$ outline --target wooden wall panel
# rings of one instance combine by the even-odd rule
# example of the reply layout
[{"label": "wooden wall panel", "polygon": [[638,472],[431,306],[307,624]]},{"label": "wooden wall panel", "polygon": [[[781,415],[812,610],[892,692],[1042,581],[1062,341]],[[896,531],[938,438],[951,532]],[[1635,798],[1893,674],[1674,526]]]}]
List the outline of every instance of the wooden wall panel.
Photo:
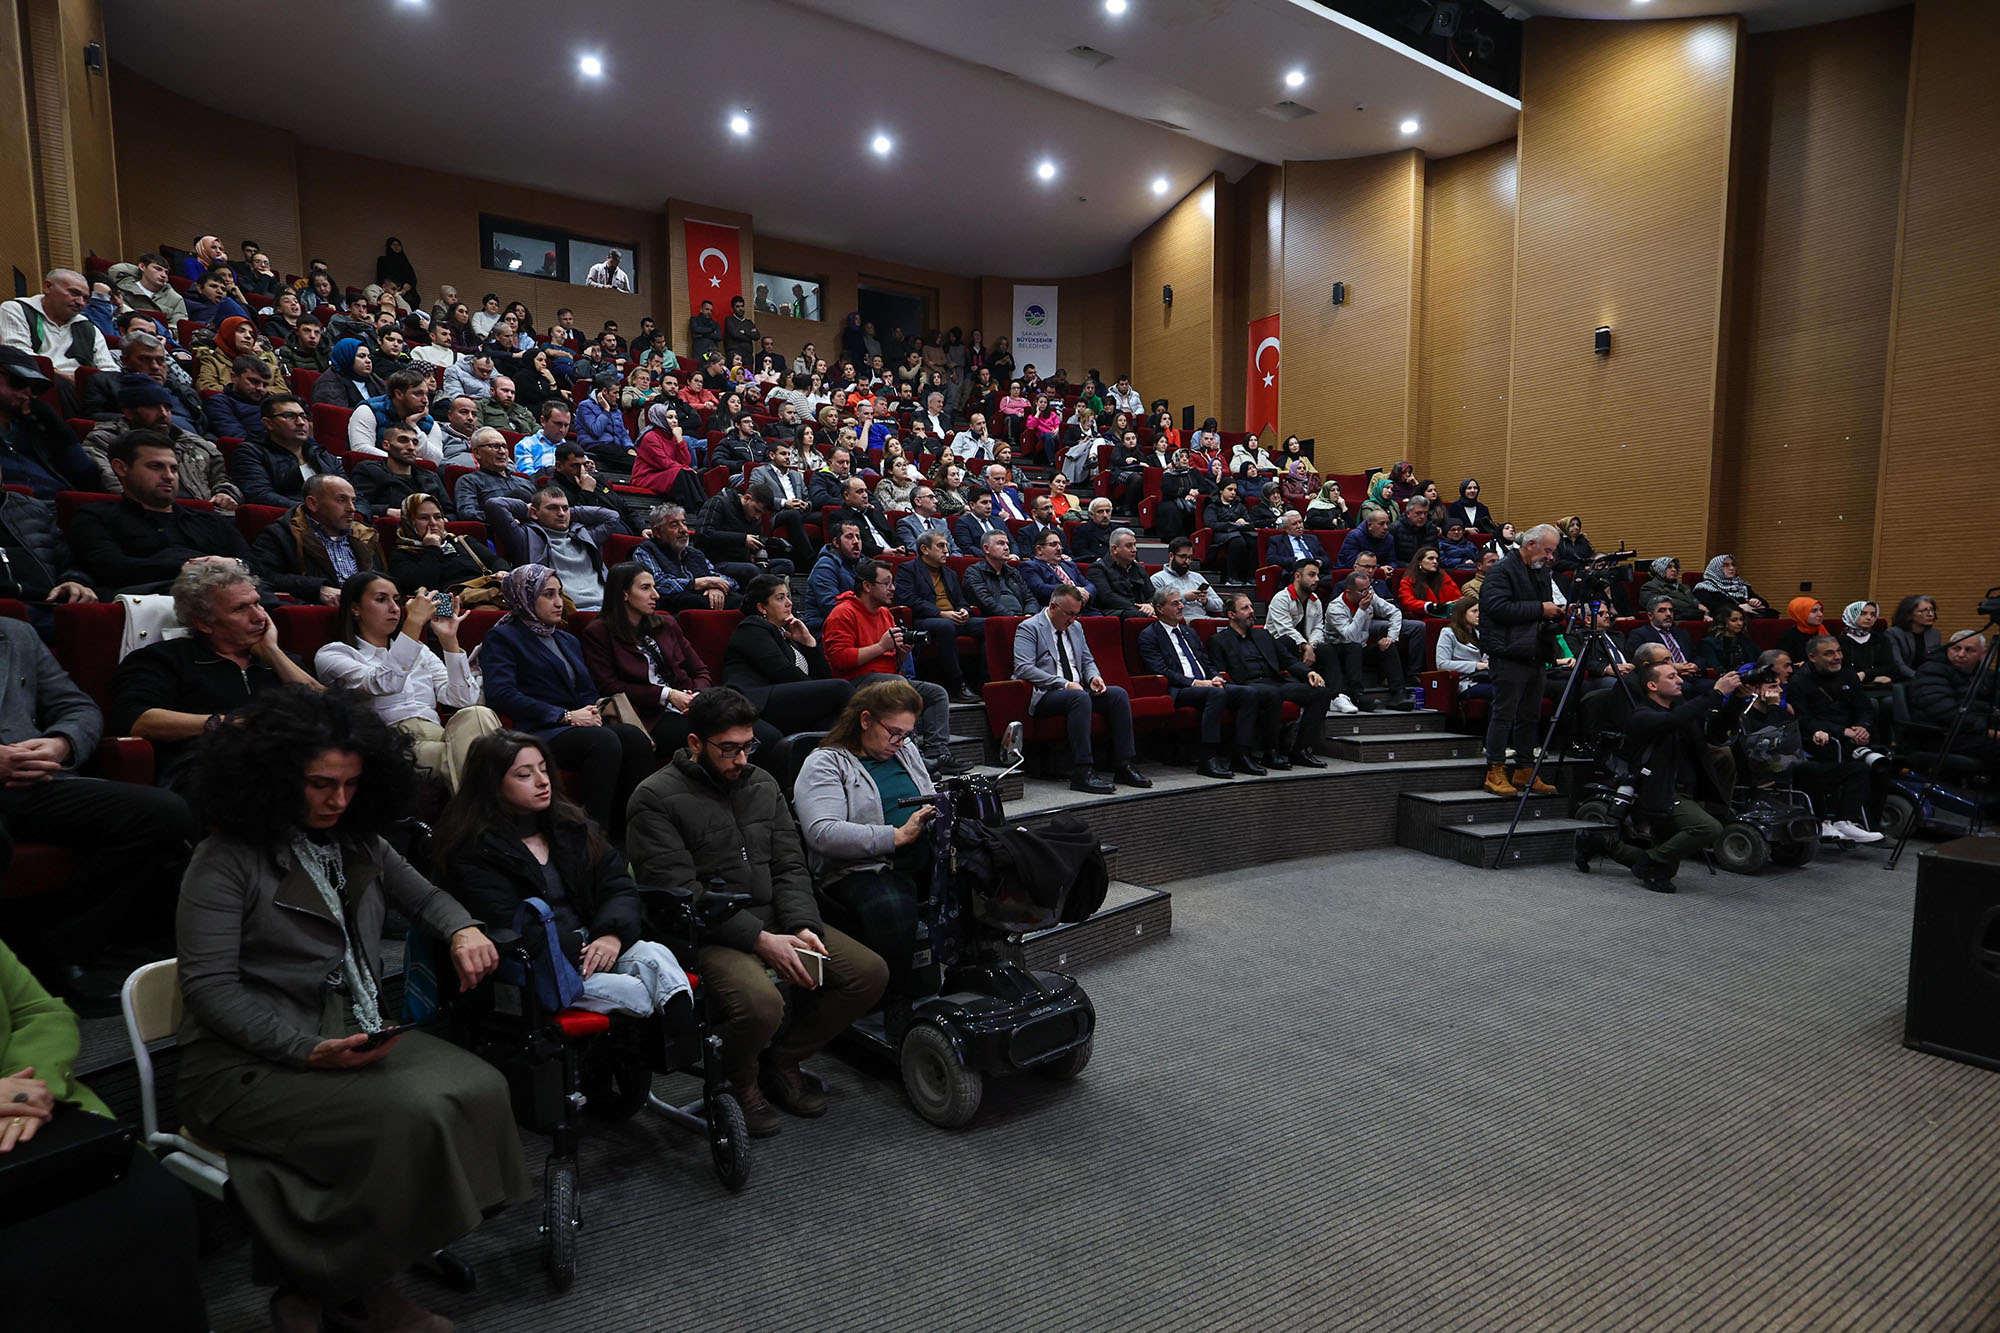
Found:
[{"label": "wooden wall panel", "polygon": [[[162,243],[188,248],[197,236],[226,227],[223,240],[232,250],[241,238],[255,239],[267,250],[279,272],[303,273],[306,256],[300,245],[299,185],[295,142],[290,132],[239,119],[173,93],[114,63],[109,70],[123,235],[131,258]],[[229,194],[223,208],[202,168],[202,145],[230,145]],[[335,265],[335,276],[347,281],[347,271]],[[415,259],[422,276],[424,258]],[[366,270],[372,279],[372,254]]]},{"label": "wooden wall panel", "polygon": [[1481,150],[1428,162],[1425,177],[1425,274],[1420,364],[1418,474],[1435,478],[1448,500],[1467,476],[1480,479],[1483,500],[1496,514],[1506,517],[1507,401],[1511,347],[1517,162],[1515,142],[1511,140]]},{"label": "wooden wall panel", "polygon": [[[1220,413],[1220,368],[1215,356],[1216,287],[1215,268],[1217,257],[1215,218],[1203,206],[1220,178],[1210,178],[1133,241],[1131,269],[1132,365],[1135,386],[1149,400],[1166,397],[1177,413],[1183,405],[1193,404],[1197,421]],[[1162,286],[1172,286],[1175,300],[1170,308],[1161,302]]]},{"label": "wooden wall panel", "polygon": [[1723,467],[1721,546],[1734,552],[1750,577],[1775,601],[1788,599],[1804,580],[1832,608],[1864,594],[1871,554],[1908,69],[1910,9],[1901,9],[1856,19],[1753,36],[1745,43],[1738,185],[1740,207]]},{"label": "wooden wall panel", "polygon": [[[846,253],[759,234],[756,249],[759,266],[778,272],[821,278],[824,320],[804,321],[778,315],[758,316],[759,328],[788,353],[795,354],[804,341],[811,340],[821,352],[837,347],[839,326],[847,314],[857,308],[859,282],[865,275],[935,292],[939,331],[957,326],[968,332],[977,324],[975,279]],[[746,296],[750,295],[750,283],[746,280]]]},{"label": "wooden wall panel", "polygon": [[1918,590],[1937,597],[1945,630],[1975,624],[1971,606],[1990,584],[2000,583],[2000,542],[1993,538],[1991,486],[2000,469],[2000,266],[1993,257],[1995,222],[2000,213],[2000,87],[1977,35],[1990,20],[1990,7],[1968,0],[1922,0],[1915,12],[1905,144],[1903,194],[1891,319],[1871,596],[1888,603]]},{"label": "wooden wall panel", "polygon": [[[35,207],[35,146],[31,138],[26,65],[19,0],[0,0],[0,72],[7,76],[0,80],[0,197],[10,202],[0,213],[0,279],[10,279],[9,270],[20,273],[31,294],[40,290],[41,246]],[[15,294],[10,280],[0,290],[0,299]]]},{"label": "wooden wall panel", "polygon": [[[1718,526],[1712,500],[1735,78],[1740,28],[1735,17],[1649,22],[1529,21],[1524,48],[1506,497],[1509,518],[1522,526],[1580,511],[1600,548],[1622,537],[1646,554],[1702,558]],[[1592,329],[1609,323],[1614,329],[1611,356],[1592,355]]]},{"label": "wooden wall panel", "polygon": [[85,67],[81,53],[88,42],[104,43],[104,30],[99,0],[59,0],[62,77],[76,225],[76,256],[79,261],[92,254],[113,259],[122,257],[123,245],[117,186],[114,130],[108,72],[93,75]]},{"label": "wooden wall panel", "polygon": [[[1281,299],[1282,372],[1279,427],[1282,431],[1316,438],[1319,464],[1340,471],[1357,471],[1408,457],[1416,436],[1417,339],[1421,324],[1424,160],[1411,150],[1373,157],[1285,164]],[[1350,286],[1346,305],[1331,304],[1331,286],[1337,279]]]},{"label": "wooden wall panel", "polygon": [[1242,429],[1245,408],[1244,393],[1248,355],[1247,329],[1250,321],[1279,312],[1284,216],[1283,167],[1261,163],[1233,186],[1232,224],[1234,241],[1223,250],[1226,267],[1219,332],[1221,400],[1224,410],[1217,414],[1224,430]]}]

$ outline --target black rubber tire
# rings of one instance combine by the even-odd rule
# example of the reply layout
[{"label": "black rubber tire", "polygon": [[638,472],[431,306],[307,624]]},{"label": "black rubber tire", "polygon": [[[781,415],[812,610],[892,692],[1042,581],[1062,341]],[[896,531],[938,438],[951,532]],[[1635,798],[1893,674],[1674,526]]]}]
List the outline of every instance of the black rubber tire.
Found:
[{"label": "black rubber tire", "polygon": [[957,1128],[969,1122],[977,1112],[983,1096],[983,1076],[963,1065],[949,1039],[935,1027],[919,1023],[908,1030],[900,1049],[900,1063],[906,1095],[919,1115],[942,1128]]},{"label": "black rubber tire", "polygon": [[1892,841],[1902,838],[1906,826],[1911,824],[1917,819],[1917,808],[1915,802],[1905,793],[1898,791],[1889,794],[1885,799],[1877,830],[1885,835],[1885,839]]},{"label": "black rubber tire", "polygon": [[651,1092],[653,1073],[643,1060],[626,1058],[612,1063],[593,1065],[586,1074],[583,1083],[587,1111],[596,1118],[613,1121],[629,1119],[646,1105]]},{"label": "black rubber tire", "polygon": [[710,1099],[706,1108],[712,1159],[719,1180],[731,1192],[740,1192],[748,1181],[751,1163],[751,1149],[746,1117],[738,1098],[732,1093],[722,1092]]},{"label": "black rubber tire", "polygon": [[567,1291],[576,1279],[580,1218],[580,1204],[575,1162],[564,1159],[550,1161],[545,1172],[544,1228],[544,1263],[556,1291]]},{"label": "black rubber tire", "polygon": [[1616,823],[1608,804],[1601,800],[1592,799],[1580,803],[1572,818],[1579,820],[1604,825],[1608,827]]},{"label": "black rubber tire", "polygon": [[1079,1076],[1089,1064],[1093,1054],[1094,1035],[1056,1060],[1037,1067],[1037,1072],[1053,1080],[1064,1081],[1072,1080]]},{"label": "black rubber tire", "polygon": [[1752,875],[1759,873],[1770,859],[1770,849],[1761,832],[1748,823],[1738,821],[1725,824],[1715,848],[1716,859],[1721,868],[1737,874]]},{"label": "black rubber tire", "polygon": [[1818,854],[1819,846],[1816,838],[1792,843],[1771,849],[1771,859],[1773,863],[1784,866],[1795,867],[1803,866],[1813,861]]}]

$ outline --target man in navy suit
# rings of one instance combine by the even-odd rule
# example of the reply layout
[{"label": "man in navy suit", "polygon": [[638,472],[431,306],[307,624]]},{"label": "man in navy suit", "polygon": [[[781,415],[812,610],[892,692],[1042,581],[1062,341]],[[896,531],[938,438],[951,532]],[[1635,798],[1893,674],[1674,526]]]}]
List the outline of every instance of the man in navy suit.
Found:
[{"label": "man in navy suit", "polygon": [[1005,524],[994,514],[992,494],[984,489],[973,491],[967,498],[968,510],[954,521],[952,530],[953,542],[958,554],[977,556],[982,554],[985,537],[988,533],[997,532],[1013,536]]},{"label": "man in navy suit", "polygon": [[1021,521],[1029,517],[1028,507],[1017,488],[1013,485],[1007,468],[999,463],[994,463],[985,468],[984,475],[987,487],[994,497],[994,517],[1003,521],[1010,520]]},{"label": "man in navy suit", "polygon": [[[1282,705],[1276,692],[1260,692],[1247,685],[1231,685],[1209,660],[1197,636],[1186,623],[1184,596],[1177,590],[1168,589],[1155,602],[1155,620],[1138,635],[1138,651],[1145,672],[1166,677],[1175,705],[1194,707],[1200,714],[1200,758],[1195,770],[1204,777],[1229,780],[1237,773],[1262,775],[1269,771],[1252,757],[1262,712]],[[1221,756],[1223,713],[1232,707],[1236,711],[1233,741],[1227,761]]]},{"label": "man in navy suit", "polygon": [[1031,590],[1045,604],[1056,588],[1067,585],[1078,588],[1084,599],[1081,615],[1100,614],[1091,604],[1095,590],[1077,564],[1063,554],[1059,531],[1051,529],[1039,534],[1033,553],[1034,558],[1021,564],[1021,572]]},{"label": "man in navy suit", "polygon": [[1702,676],[1693,645],[1683,630],[1677,629],[1672,599],[1660,595],[1646,610],[1650,623],[1635,628],[1627,637],[1628,649],[1635,654],[1640,646],[1647,643],[1656,643],[1665,648],[1676,672],[1682,679],[1683,693],[1694,694],[1712,687],[1712,683]]},{"label": "man in navy suit", "polygon": [[1305,532],[1303,516],[1296,510],[1288,508],[1283,512],[1279,522],[1280,532],[1268,539],[1268,562],[1282,567],[1288,574],[1294,572],[1300,564],[1307,560],[1317,561],[1323,569],[1329,567],[1327,556],[1319,539]]},{"label": "man in navy suit", "polygon": [[973,614],[972,604],[955,572],[946,563],[948,544],[943,533],[927,532],[916,542],[917,557],[898,566],[895,581],[896,604],[911,609],[913,616],[912,628],[929,634],[946,690],[953,702],[974,702],[977,698],[968,690],[960,658],[961,640],[970,640],[976,661],[984,658],[984,618]]},{"label": "man in navy suit", "polygon": [[1036,497],[1031,506],[1032,519],[1018,531],[1022,548],[1031,552],[1039,550],[1043,532],[1053,531],[1057,537],[1059,549],[1064,547],[1061,525],[1054,513],[1052,499],[1045,493]]}]

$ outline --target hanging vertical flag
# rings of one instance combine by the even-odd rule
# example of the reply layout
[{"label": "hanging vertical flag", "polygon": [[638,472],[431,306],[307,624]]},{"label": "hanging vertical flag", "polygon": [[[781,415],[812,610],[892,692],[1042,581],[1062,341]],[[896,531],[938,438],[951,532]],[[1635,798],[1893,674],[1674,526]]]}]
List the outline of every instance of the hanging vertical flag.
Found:
[{"label": "hanging vertical flag", "polygon": [[714,302],[713,314],[718,323],[729,314],[732,300],[743,294],[739,260],[739,232],[736,227],[687,219],[684,223],[684,245],[686,256],[690,315],[697,313],[703,299]]},{"label": "hanging vertical flag", "polygon": [[1244,426],[1247,431],[1266,433],[1275,431],[1278,417],[1280,356],[1279,315],[1273,314],[1249,322],[1250,351],[1246,379],[1246,404]]}]

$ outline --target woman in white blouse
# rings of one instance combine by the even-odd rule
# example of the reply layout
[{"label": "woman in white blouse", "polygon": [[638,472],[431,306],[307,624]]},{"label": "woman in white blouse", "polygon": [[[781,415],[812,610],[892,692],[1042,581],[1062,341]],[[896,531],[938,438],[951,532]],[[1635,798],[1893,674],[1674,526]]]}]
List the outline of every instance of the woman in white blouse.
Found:
[{"label": "woman in white blouse", "polygon": [[[322,647],[315,656],[315,677],[325,685],[351,688],[369,696],[382,719],[413,738],[416,765],[441,778],[455,793],[469,747],[482,736],[503,729],[498,715],[482,704],[482,686],[457,638],[464,611],[440,617],[432,594],[424,588],[401,602],[395,582],[379,572],[366,571],[352,576],[343,583],[337,612],[338,640]],[[426,625],[435,633],[443,658],[421,642]],[[456,709],[447,721],[442,709]]]}]

